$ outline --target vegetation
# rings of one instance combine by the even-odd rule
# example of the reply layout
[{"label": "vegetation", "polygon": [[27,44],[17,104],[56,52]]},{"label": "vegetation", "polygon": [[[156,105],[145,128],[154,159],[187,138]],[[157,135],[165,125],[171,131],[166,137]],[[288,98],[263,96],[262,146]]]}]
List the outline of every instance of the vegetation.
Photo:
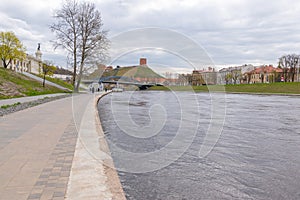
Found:
[{"label": "vegetation", "polygon": [[[50,77],[52,76],[49,75],[45,76],[45,79],[49,81],[59,85],[68,89],[73,90],[73,86],[72,84],[58,78]],[[32,72],[32,74],[41,78],[43,78],[43,75],[41,74],[33,74]]]},{"label": "vegetation", "polygon": [[0,32],[0,59],[2,60],[4,68],[7,68],[15,58],[21,60],[25,59],[26,54],[25,53],[25,49],[22,44],[13,32]]},{"label": "vegetation", "polygon": [[233,93],[248,93],[275,94],[300,94],[300,82],[290,82],[288,83],[273,83],[265,84],[267,83],[261,84],[248,84],[228,85],[224,85],[224,87],[220,86],[221,85],[201,86],[169,86],[171,87],[157,86],[151,87],[150,90],[161,90],[168,91],[166,90],[183,91],[208,92],[208,91],[215,92],[224,92],[224,88],[226,92]]},{"label": "vegetation", "polygon": [[[97,9],[94,3],[80,2],[75,1],[77,0],[67,0],[60,10],[56,10],[55,16],[56,22],[49,27],[55,34],[57,39],[55,43],[55,47],[61,47],[68,51],[72,58],[73,68],[73,82],[74,90],[78,91],[82,76],[85,69],[88,65],[94,65],[98,62],[105,57],[108,46],[108,40],[106,36],[107,32],[103,30],[103,25],[101,15]],[[76,87],[75,85],[75,81],[77,81]]]},{"label": "vegetation", "polygon": [[280,83],[272,83],[254,84],[250,84],[230,85],[226,85],[225,90],[226,88],[226,92],[237,92],[256,93],[270,93],[295,94],[300,94],[300,83],[298,82],[291,83],[293,82],[286,83],[282,83],[278,82]]},{"label": "vegetation", "polygon": [[26,76],[22,74],[9,70],[2,68],[0,68],[0,99],[14,98],[17,97],[30,96],[46,94],[57,93],[61,93],[66,92],[55,87],[46,85],[45,87],[42,87],[41,83]]},{"label": "vegetation", "polygon": [[[73,85],[69,83],[58,78],[54,78],[49,76],[46,76],[45,79],[49,81],[59,85],[63,87],[67,88],[71,90],[73,90]],[[43,75],[39,75],[33,74],[42,78],[43,78]]]},{"label": "vegetation", "polygon": [[283,69],[283,73],[284,81],[287,82],[289,81],[294,82],[295,78],[297,73],[299,73],[299,65],[300,55],[292,54],[287,54],[289,55],[284,55],[279,58],[279,64],[278,62],[279,67]]},{"label": "vegetation", "polygon": [[132,66],[130,67],[118,67],[110,71],[106,72],[103,73],[103,76],[123,76],[137,78],[162,78],[159,74],[155,73],[152,69],[146,66]]},{"label": "vegetation", "polygon": [[83,79],[93,80],[94,79],[99,79],[103,74],[106,68],[106,66],[102,64],[99,64],[96,69],[93,70],[93,72],[88,73],[83,76]]},{"label": "vegetation", "polygon": [[45,87],[45,83],[46,75],[50,76],[53,75],[54,71],[55,73],[56,67],[51,64],[51,63],[47,61],[43,63],[42,66],[43,83],[43,87]]},{"label": "vegetation", "polygon": [[5,109],[16,106],[21,104],[22,103],[18,102],[10,105],[3,105],[0,107],[1,109]]}]

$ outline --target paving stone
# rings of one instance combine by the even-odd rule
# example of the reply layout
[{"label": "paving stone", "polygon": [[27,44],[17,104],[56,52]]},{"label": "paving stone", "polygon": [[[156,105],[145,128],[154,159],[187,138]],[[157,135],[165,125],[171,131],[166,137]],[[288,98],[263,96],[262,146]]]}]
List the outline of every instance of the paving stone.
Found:
[{"label": "paving stone", "polygon": [[[34,198],[43,200],[46,199],[64,199],[65,193],[66,193],[67,185],[70,174],[73,159],[77,138],[77,134],[73,134],[75,127],[72,122],[67,129],[69,131],[65,131],[52,153],[49,159],[48,166],[43,169],[41,174],[36,182],[31,194],[27,199],[34,199]],[[44,189],[39,193],[35,193],[39,187],[44,186]]]},{"label": "paving stone", "polygon": [[49,175],[43,174],[42,173],[39,177],[39,179],[43,179],[44,178],[48,179],[49,177]]},{"label": "paving stone", "polygon": [[41,197],[42,193],[33,193],[35,194],[30,194],[28,198],[28,199],[32,200],[33,199],[39,199]]},{"label": "paving stone", "polygon": [[36,186],[46,185],[47,183],[47,181],[38,181],[35,183],[35,187]]},{"label": "paving stone", "polygon": [[66,198],[62,197],[55,197],[51,200],[64,200]]},{"label": "paving stone", "polygon": [[65,192],[54,192],[53,197],[64,197],[65,196]]}]

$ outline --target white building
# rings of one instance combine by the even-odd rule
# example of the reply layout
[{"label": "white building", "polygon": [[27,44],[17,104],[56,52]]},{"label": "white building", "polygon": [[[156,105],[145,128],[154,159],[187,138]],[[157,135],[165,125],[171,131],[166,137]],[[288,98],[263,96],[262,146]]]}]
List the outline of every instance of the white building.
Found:
[{"label": "white building", "polygon": [[[42,65],[42,53],[40,50],[40,45],[39,45],[35,54],[35,56],[34,56],[27,54],[26,53],[26,58],[23,60],[17,60],[19,59],[11,60],[13,61],[9,64],[8,68],[17,71],[24,72],[28,72],[38,74],[40,73]],[[0,67],[3,67],[3,63],[1,60],[0,65]]]}]

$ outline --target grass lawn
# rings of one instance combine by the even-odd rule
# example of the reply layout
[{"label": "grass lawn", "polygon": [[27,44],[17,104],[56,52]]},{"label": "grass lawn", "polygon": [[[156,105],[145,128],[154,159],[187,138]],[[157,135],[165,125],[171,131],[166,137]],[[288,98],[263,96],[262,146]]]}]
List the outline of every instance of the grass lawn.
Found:
[{"label": "grass lawn", "polygon": [[55,87],[46,85],[44,88],[41,83],[30,78],[22,74],[12,71],[8,69],[0,68],[0,99],[5,99],[18,97],[31,96],[46,94],[59,93],[65,93],[66,91],[61,90]]},{"label": "grass lawn", "polygon": [[[70,84],[62,80],[57,78],[53,78],[48,76],[46,76],[46,80],[50,81],[51,82],[55,83],[61,86],[69,89],[72,90],[74,89],[72,84]],[[43,78],[43,75],[40,75],[32,74],[41,78]]]},{"label": "grass lawn", "polygon": [[169,86],[171,87],[157,86],[151,87],[150,90],[163,90],[168,91],[166,90],[183,91],[208,92],[208,91],[217,92],[243,93],[261,93],[265,94],[269,93],[280,94],[300,94],[300,82],[295,82],[293,83],[285,83],[253,84],[247,84],[229,85],[219,86],[221,85],[201,86]]}]

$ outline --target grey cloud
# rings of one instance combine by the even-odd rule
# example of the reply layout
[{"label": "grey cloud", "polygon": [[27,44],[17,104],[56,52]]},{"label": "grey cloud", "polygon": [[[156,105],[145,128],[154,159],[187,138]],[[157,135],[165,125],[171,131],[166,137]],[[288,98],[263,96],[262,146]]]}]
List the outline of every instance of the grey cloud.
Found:
[{"label": "grey cloud", "polygon": [[[249,0],[229,1],[218,0],[212,1],[208,0],[190,1],[163,1],[155,0],[149,1],[127,0],[97,0],[96,4],[101,12],[104,23],[104,27],[109,30],[110,37],[122,32],[137,28],[152,27],[165,28],[177,31],[192,39],[206,50],[216,64],[223,65],[253,63],[259,63],[263,64],[276,63],[279,56],[285,53],[299,53],[298,47],[300,46],[300,28],[297,23],[300,17],[300,2],[295,0],[279,0],[273,1]],[[12,0],[4,0],[0,9],[0,18],[4,15],[8,17],[13,22],[2,23],[1,29],[11,29],[17,32],[30,51],[35,51],[36,43],[42,41],[46,56],[64,64],[62,56],[57,56],[57,52],[54,52],[48,40],[55,38],[47,27],[52,21],[53,9],[58,7],[62,0],[52,1],[55,3],[33,0],[24,1]],[[164,64],[166,59],[170,59],[171,64],[173,60],[166,54],[158,56],[154,53],[146,55],[156,60],[155,62]],[[161,42],[157,36],[157,43],[164,43],[172,46],[176,38],[166,38]],[[133,54],[122,61],[130,63],[130,58],[134,63],[138,54]],[[180,46],[185,52],[189,51],[189,46]],[[148,37],[143,38],[135,38],[137,44]],[[192,49],[190,49],[191,56],[197,57],[193,53]],[[127,46],[124,40],[122,45]]]}]

